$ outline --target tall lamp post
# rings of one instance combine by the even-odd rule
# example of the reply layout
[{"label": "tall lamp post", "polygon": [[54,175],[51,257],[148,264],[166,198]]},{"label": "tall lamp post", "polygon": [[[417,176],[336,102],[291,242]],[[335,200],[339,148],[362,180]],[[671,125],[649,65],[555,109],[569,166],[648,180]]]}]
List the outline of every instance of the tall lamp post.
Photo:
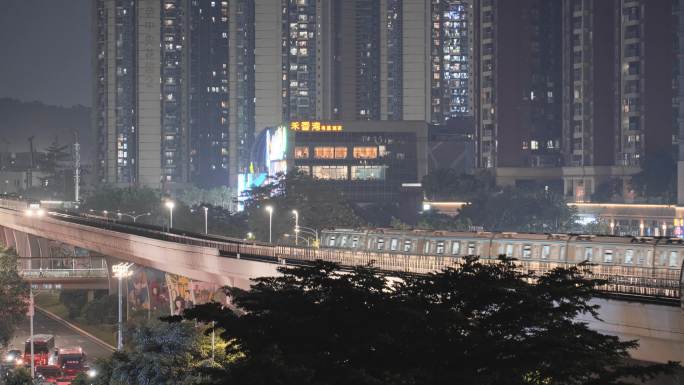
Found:
[{"label": "tall lamp post", "polygon": [[112,266],[113,274],[119,281],[118,289],[118,327],[117,348],[118,352],[123,350],[123,320],[122,316],[123,312],[123,298],[122,294],[123,290],[123,280],[131,275],[132,271],[129,269],[134,265],[131,263],[120,263]]},{"label": "tall lamp post", "polygon": [[205,230],[205,234],[208,234],[208,207],[206,206],[203,207],[204,213]]},{"label": "tall lamp post", "polygon": [[145,213],[137,215],[125,213],[117,212],[117,216],[121,219],[121,217],[127,217],[131,219],[135,224],[138,218],[151,215],[151,213]]},{"label": "tall lamp post", "polygon": [[165,205],[169,210],[169,232],[173,226],[173,210],[175,206],[174,202],[172,201],[166,201]]},{"label": "tall lamp post", "polygon": [[296,236],[299,231],[299,215],[297,210],[292,210],[292,212],[295,218],[295,226],[294,230],[295,234],[295,245],[298,245],[298,237]]},{"label": "tall lamp post", "polygon": [[269,214],[269,243],[272,243],[272,223],[273,207],[271,206],[266,206],[265,209]]}]

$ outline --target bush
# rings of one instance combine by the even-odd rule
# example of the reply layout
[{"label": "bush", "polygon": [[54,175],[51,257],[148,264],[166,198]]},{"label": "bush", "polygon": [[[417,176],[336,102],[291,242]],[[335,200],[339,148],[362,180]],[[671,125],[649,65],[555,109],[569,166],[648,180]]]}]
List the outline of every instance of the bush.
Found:
[{"label": "bush", "polygon": [[73,319],[77,318],[81,313],[83,309],[87,303],[87,292],[83,290],[62,290],[59,295],[59,300],[66,308],[68,312],[68,318]]},{"label": "bush", "polygon": [[118,299],[116,294],[103,296],[92,301],[85,306],[82,311],[82,315],[86,322],[90,324],[112,324],[116,323]]}]

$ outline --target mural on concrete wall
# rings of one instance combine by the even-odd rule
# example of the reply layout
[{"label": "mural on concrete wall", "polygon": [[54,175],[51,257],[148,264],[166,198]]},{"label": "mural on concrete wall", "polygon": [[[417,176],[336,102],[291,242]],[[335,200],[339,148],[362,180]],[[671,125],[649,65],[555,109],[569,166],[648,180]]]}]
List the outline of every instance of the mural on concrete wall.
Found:
[{"label": "mural on concrete wall", "polygon": [[192,307],[196,304],[201,304],[214,301],[225,304],[229,304],[229,300],[219,285],[191,280],[186,277],[168,273],[145,267],[137,267],[134,272],[128,280],[128,289],[127,302],[129,319],[139,319],[143,318],[152,319],[170,315],[180,315],[184,310]]}]

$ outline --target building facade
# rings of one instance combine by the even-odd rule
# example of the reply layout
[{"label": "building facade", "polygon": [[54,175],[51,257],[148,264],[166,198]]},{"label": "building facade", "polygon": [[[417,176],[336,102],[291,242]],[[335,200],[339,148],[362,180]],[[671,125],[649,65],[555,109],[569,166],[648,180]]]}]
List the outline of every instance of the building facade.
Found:
[{"label": "building facade", "polygon": [[145,186],[170,189],[193,183],[202,187],[212,187],[236,184],[238,171],[247,165],[240,162],[250,150],[254,129],[254,3],[246,0],[219,1],[203,0],[98,0],[94,9],[95,80],[93,121],[98,133],[98,180],[120,186]]}]

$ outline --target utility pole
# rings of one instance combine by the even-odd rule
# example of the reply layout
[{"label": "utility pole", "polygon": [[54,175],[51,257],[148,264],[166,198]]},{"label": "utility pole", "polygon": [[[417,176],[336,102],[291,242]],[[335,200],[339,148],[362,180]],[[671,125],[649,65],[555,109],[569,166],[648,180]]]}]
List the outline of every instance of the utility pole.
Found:
[{"label": "utility pole", "polygon": [[30,163],[29,168],[27,172],[26,188],[28,189],[28,188],[32,187],[32,172],[35,166],[34,161],[34,149],[33,142],[34,136],[32,136],[28,138],[30,153]]},{"label": "utility pole", "polygon": [[34,312],[35,314],[34,305],[34,299],[32,290],[32,286],[30,289],[29,304],[28,313],[30,320],[30,342],[31,360],[30,364],[31,370],[31,377],[35,379],[35,366],[34,343]]},{"label": "utility pole", "polygon": [[74,156],[74,200],[77,204],[79,202],[80,190],[80,147],[78,131],[75,131]]}]

